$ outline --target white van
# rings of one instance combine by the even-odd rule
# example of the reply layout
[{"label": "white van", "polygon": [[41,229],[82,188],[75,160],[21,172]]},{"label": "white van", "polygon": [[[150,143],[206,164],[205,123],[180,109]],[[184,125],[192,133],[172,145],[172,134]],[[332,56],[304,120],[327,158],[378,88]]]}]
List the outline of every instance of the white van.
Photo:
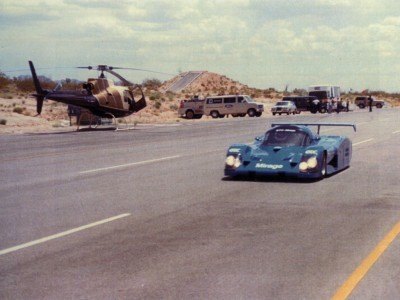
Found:
[{"label": "white van", "polygon": [[204,114],[208,116],[210,115],[214,118],[221,118],[227,115],[231,115],[234,117],[243,117],[247,114],[251,117],[260,117],[264,109],[263,104],[255,102],[250,96],[246,95],[225,95],[223,96],[210,96],[205,99],[204,108]]}]

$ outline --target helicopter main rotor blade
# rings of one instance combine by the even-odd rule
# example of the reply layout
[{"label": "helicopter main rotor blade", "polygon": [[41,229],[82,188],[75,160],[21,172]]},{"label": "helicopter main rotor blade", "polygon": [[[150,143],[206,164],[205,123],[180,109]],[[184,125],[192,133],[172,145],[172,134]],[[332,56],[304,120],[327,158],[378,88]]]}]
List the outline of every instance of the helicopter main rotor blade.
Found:
[{"label": "helicopter main rotor blade", "polygon": [[120,69],[133,70],[147,72],[162,74],[166,75],[170,75],[174,76],[177,74],[173,74],[164,72],[155,71],[146,69],[135,68],[123,67],[110,67],[112,66],[108,67],[112,70],[113,69]]}]

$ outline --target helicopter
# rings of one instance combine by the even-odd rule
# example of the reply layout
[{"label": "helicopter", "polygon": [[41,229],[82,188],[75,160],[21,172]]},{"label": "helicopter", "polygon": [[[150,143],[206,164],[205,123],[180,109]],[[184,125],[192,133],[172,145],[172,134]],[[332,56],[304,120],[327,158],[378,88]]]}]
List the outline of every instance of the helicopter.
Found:
[{"label": "helicopter", "polygon": [[[29,65],[32,75],[33,82],[35,87],[36,93],[31,95],[37,99],[37,112],[40,116],[42,109],[44,100],[51,100],[79,107],[87,110],[93,115],[102,118],[114,119],[119,118],[123,118],[141,110],[147,106],[146,100],[143,92],[140,86],[132,83],[127,80],[115,71],[115,69],[127,69],[140,70],[140,69],[113,67],[105,65],[99,65],[95,67],[90,66],[86,67],[76,67],[92,70],[96,70],[101,72],[98,78],[89,78],[82,86],[82,90],[60,90],[59,84],[52,90],[47,90],[42,88],[38,78],[36,72],[33,62],[29,60]],[[122,81],[123,86],[116,86],[113,81],[106,78],[104,72],[110,73]],[[136,101],[134,97],[135,92],[139,94],[140,99]],[[78,129],[80,124],[80,117],[78,117]]]}]

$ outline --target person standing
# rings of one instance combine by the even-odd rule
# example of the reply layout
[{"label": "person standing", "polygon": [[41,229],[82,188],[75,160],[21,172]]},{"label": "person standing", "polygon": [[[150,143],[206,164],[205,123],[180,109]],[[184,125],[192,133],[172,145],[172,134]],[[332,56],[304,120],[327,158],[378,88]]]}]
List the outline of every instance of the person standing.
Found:
[{"label": "person standing", "polygon": [[372,112],[372,106],[373,100],[370,94],[368,100],[369,104],[368,102],[369,106],[369,112]]}]

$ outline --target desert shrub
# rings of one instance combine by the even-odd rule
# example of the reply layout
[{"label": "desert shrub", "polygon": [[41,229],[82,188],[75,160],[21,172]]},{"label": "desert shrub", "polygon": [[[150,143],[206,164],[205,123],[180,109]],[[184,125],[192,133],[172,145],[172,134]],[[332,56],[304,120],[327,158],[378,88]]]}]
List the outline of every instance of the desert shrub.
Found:
[{"label": "desert shrub", "polygon": [[151,78],[153,79],[145,79],[142,83],[142,85],[146,88],[151,89],[155,89],[159,88],[162,84],[161,81],[155,78]]},{"label": "desert shrub", "polygon": [[179,107],[175,104],[172,104],[168,107],[172,110],[177,110],[178,108]]},{"label": "desert shrub", "polygon": [[14,106],[13,112],[20,114],[24,113],[23,112],[23,108],[18,106],[16,106],[15,108]]},{"label": "desert shrub", "polygon": [[161,102],[157,101],[156,101],[154,106],[155,106],[156,109],[160,109],[162,104]]},{"label": "desert shrub", "polygon": [[6,125],[7,121],[6,119],[0,119],[0,125]]}]

